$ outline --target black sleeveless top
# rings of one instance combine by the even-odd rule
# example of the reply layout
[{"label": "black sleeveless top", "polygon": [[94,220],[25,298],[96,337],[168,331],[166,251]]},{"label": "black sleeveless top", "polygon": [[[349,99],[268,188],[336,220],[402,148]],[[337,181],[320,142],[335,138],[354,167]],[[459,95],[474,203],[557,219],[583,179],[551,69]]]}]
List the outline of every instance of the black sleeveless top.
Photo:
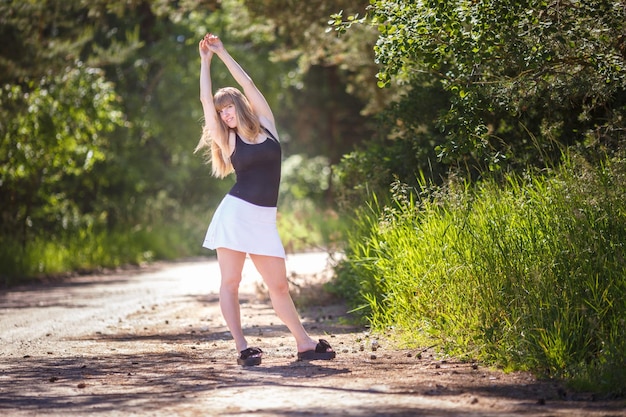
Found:
[{"label": "black sleeveless top", "polygon": [[280,144],[268,130],[264,129],[268,136],[265,141],[255,144],[246,143],[236,134],[235,150],[231,157],[231,161],[236,175],[236,182],[228,194],[237,197],[255,205],[267,207],[276,207],[278,198],[279,186],[281,175],[281,149]]}]

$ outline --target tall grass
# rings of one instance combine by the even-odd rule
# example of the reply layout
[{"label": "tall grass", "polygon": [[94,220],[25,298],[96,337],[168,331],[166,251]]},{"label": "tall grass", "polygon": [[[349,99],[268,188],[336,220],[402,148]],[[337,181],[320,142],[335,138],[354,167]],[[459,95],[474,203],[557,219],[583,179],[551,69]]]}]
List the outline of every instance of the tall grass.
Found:
[{"label": "tall grass", "polygon": [[432,189],[416,198],[399,184],[395,184],[393,205],[381,206],[376,200],[365,210],[360,211],[349,239],[346,262],[338,269],[337,285],[365,315],[375,330],[393,330],[404,342],[412,344],[437,344],[444,352],[499,365],[508,369],[530,370],[540,374],[564,378],[581,388],[591,388],[626,395],[626,253],[626,163],[620,159],[596,167],[590,166],[576,157],[548,175],[511,176],[504,185],[488,179],[472,186],[451,182],[446,189]]},{"label": "tall grass", "polygon": [[166,221],[162,219],[157,223],[122,227],[112,230],[93,224],[67,231],[64,235],[41,236],[30,239],[27,245],[23,245],[8,236],[0,236],[0,278],[5,285],[10,285],[44,277],[59,276],[77,272],[90,272],[127,265],[138,265],[157,260],[165,260],[206,254],[201,245],[208,222],[206,214],[190,210]]}]

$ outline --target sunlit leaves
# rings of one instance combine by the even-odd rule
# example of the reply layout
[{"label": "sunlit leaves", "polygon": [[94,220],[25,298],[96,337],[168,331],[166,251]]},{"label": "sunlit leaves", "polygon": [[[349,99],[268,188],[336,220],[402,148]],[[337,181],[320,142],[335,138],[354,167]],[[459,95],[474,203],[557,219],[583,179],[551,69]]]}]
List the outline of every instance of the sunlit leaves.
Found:
[{"label": "sunlit leaves", "polygon": [[[6,209],[15,204],[34,208],[39,207],[54,219],[57,215],[62,218],[71,213],[66,206],[72,202],[65,199],[65,193],[70,192],[64,182],[69,177],[77,177],[90,171],[95,163],[104,159],[105,134],[124,122],[118,106],[117,97],[110,83],[104,80],[102,72],[79,64],[56,77],[44,78],[36,82],[32,82],[29,90],[17,85],[7,85],[0,91],[0,107],[11,110],[13,116],[9,119],[3,114],[3,123],[0,128],[0,191],[7,202]],[[23,216],[30,216],[29,212],[24,212]]]},{"label": "sunlit leaves", "polygon": [[[377,76],[380,87],[388,86],[395,79],[412,79],[428,74],[452,94],[449,113],[441,119],[451,142],[442,148],[442,153],[458,158],[492,140],[491,136],[497,132],[500,121],[508,118],[520,120],[539,138],[546,133],[539,126],[563,124],[562,137],[549,139],[569,143],[581,141],[588,132],[601,130],[604,140],[622,137],[624,109],[619,98],[626,91],[626,38],[623,33],[626,10],[622,2],[607,0],[597,2],[546,0],[515,1],[463,0],[444,1],[430,0],[407,1],[395,0],[371,0],[367,22],[378,28],[380,36],[374,49],[380,69]],[[350,27],[352,23],[335,14],[332,24],[339,30]],[[495,129],[485,130],[479,126],[493,124]],[[523,139],[524,131],[517,132],[518,140]]]}]

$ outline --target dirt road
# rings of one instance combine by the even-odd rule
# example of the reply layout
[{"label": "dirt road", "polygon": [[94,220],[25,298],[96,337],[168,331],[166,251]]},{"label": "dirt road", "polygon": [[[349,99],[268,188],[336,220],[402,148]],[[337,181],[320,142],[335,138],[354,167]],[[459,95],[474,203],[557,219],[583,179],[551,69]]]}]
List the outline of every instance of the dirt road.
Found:
[{"label": "dirt road", "polygon": [[296,362],[293,340],[275,316],[254,269],[247,263],[242,286],[242,316],[250,342],[261,347],[266,355],[261,366],[246,368],[236,366],[236,352],[220,314],[217,294],[219,281],[217,264],[209,259],[153,266],[95,276],[77,277],[58,283],[17,288],[0,293],[0,415],[16,416],[334,416],[626,416],[625,401],[595,401],[591,395],[574,394],[555,383],[537,380],[528,374],[506,374],[477,365],[438,358],[432,351],[395,350],[387,341],[370,336],[365,329],[345,324],[345,307],[322,294],[319,285],[326,278],[327,256],[319,254],[289,255],[288,264],[296,296],[305,325],[312,335],[326,337],[339,354],[332,362]]}]

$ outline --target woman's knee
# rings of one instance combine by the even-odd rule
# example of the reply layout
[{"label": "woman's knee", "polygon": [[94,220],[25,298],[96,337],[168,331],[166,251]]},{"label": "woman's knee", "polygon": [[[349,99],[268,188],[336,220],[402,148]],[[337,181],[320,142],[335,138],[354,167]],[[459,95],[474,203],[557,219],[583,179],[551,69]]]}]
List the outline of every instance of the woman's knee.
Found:
[{"label": "woman's knee", "polygon": [[242,279],[242,271],[245,258],[245,253],[223,248],[218,248],[217,251],[221,275],[221,291],[227,291],[233,293],[237,293],[240,284]]},{"label": "woman's knee", "polygon": [[226,291],[230,293],[237,293],[241,282],[242,277],[239,275],[227,275],[223,276],[222,275],[220,291]]},{"label": "woman's knee", "polygon": [[290,290],[288,281],[286,278],[282,279],[268,279],[264,280],[265,284],[266,284],[271,295],[280,295],[289,294]]}]

